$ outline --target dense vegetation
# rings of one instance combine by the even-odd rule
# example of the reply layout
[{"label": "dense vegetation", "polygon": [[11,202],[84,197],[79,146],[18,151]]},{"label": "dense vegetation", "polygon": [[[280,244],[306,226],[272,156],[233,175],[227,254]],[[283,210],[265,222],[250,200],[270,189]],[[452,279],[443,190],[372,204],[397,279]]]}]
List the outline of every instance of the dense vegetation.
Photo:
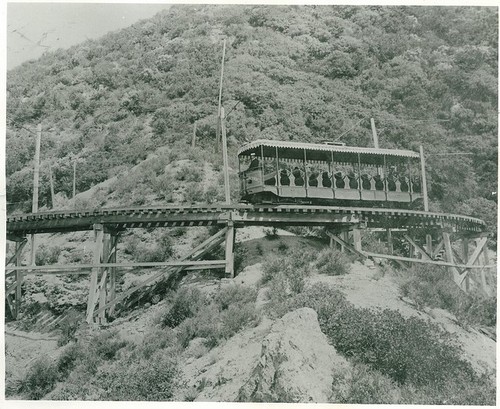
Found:
[{"label": "dense vegetation", "polygon": [[[55,400],[138,400],[161,401],[172,400],[175,389],[188,381],[182,378],[180,367],[181,353],[185,355],[192,339],[202,337],[204,342],[189,352],[198,357],[244,328],[255,325],[261,320],[255,309],[255,301],[257,293],[255,289],[235,285],[218,289],[209,297],[196,288],[182,288],[172,295],[172,301],[158,315],[155,321],[158,325],[148,332],[140,343],[126,342],[114,331],[102,331],[90,337],[72,336],[69,343],[56,361],[45,356],[32,362],[19,387],[19,392],[29,399],[39,400],[49,393],[49,398]],[[69,342],[65,333],[60,338],[65,342]]]},{"label": "dense vegetation", "polygon": [[[494,373],[478,375],[469,362],[462,359],[462,351],[453,336],[432,323],[420,318],[405,318],[398,311],[357,308],[349,302],[339,290],[322,283],[307,285],[305,281],[313,259],[310,253],[298,254],[293,252],[266,259],[264,266],[264,280],[269,289],[269,301],[266,305],[267,314],[275,319],[300,307],[310,307],[317,311],[321,328],[337,351],[347,357],[355,366],[346,374],[336,374],[332,392],[331,403],[352,403],[435,404],[490,405],[495,403],[495,388]],[[451,280],[434,278],[434,285],[441,287],[431,295],[420,290],[420,301],[427,305],[437,306],[455,311],[462,322],[489,325],[497,319],[488,300],[469,298],[455,292]],[[334,275],[347,273],[349,260],[342,260],[333,250],[327,249],[322,252],[322,257],[313,263],[318,272],[322,270]],[[418,274],[424,286],[430,287],[429,271],[421,269],[412,275]],[[415,278],[412,284],[407,281],[406,285],[416,291]],[[489,316],[483,313],[489,308]],[[279,270],[279,265],[287,267]],[[465,298],[459,309],[458,305]],[[436,305],[438,299],[442,304]]]},{"label": "dense vegetation", "polygon": [[[486,220],[492,230],[496,227],[497,149],[498,10],[484,7],[220,6],[174,6],[151,19],[72,48],[51,53],[8,72],[6,166],[9,210],[28,211],[31,207],[32,162],[36,124],[43,123],[40,205],[50,205],[49,165],[52,169],[56,193],[72,195],[72,161],[78,162],[77,193],[117,175],[90,203],[82,199],[75,206],[85,208],[102,205],[110,197],[123,204],[149,204],[149,200],[203,202],[220,199],[218,158],[214,154],[221,41],[227,39],[223,104],[229,114],[227,126],[232,164],[238,145],[259,138],[311,141],[339,138],[350,145],[371,146],[370,116],[375,118],[381,146],[417,150],[421,143],[425,148],[432,209],[474,215]],[[396,312],[356,309],[337,291],[321,286],[307,287],[306,278],[312,268],[329,275],[347,274],[350,266],[344,256],[324,250],[317,259],[307,254],[274,256],[265,261],[263,284],[270,288],[265,313],[273,319],[302,306],[314,308],[331,343],[355,365],[350,376],[333,384],[347,387],[332,391],[333,402],[360,403],[494,404],[494,385],[488,376],[479,377],[460,356],[460,350],[447,334],[425,321],[404,318]],[[89,341],[75,339],[75,329],[69,324],[62,343],[71,342],[56,363],[45,357],[32,366],[20,388],[24,396],[37,400],[55,388],[52,399],[169,400],[178,384],[178,357],[194,338],[203,337],[202,352],[226,340],[244,327],[255,325],[261,317],[255,309],[256,292],[235,287],[207,297],[192,289],[181,289],[158,318],[157,327],[139,346],[122,341],[115,333],[104,333]],[[493,327],[496,318],[493,302],[458,301],[455,288],[426,269],[418,269],[401,281],[402,292],[419,304],[450,309],[466,324],[472,321]],[[174,254],[170,235],[158,236],[154,247],[134,235],[125,238],[125,253],[137,260],[166,260]],[[49,264],[60,256],[60,249],[44,246],[36,262]],[[44,290],[52,309],[59,310],[64,300],[50,285]],[[444,152],[461,152],[469,155],[436,156]],[[189,148],[195,128],[197,147]]]},{"label": "dense vegetation", "polygon": [[[78,163],[77,191],[82,191],[140,162],[159,147],[176,145],[185,156],[195,125],[198,144],[203,148],[214,146],[218,86],[222,40],[227,39],[223,104],[229,114],[227,127],[231,147],[259,137],[308,141],[340,138],[348,144],[371,146],[370,117],[375,117],[381,146],[415,149],[422,143],[428,156],[429,185],[433,208],[475,214],[495,225],[496,203],[491,199],[497,183],[497,9],[482,7],[469,7],[237,6],[177,6],[125,29],[65,50],[58,50],[8,72],[7,188],[8,202],[29,211],[30,205],[34,135],[36,124],[43,123],[41,204],[50,204],[48,166],[52,165],[56,191],[70,195],[72,190],[72,160]],[[467,152],[467,156],[432,156],[443,152]],[[202,202],[202,194],[193,198]]]},{"label": "dense vegetation", "polygon": [[[308,284],[305,279],[313,268],[327,269],[329,275],[346,269],[347,261],[341,261],[332,253],[327,262],[316,263],[311,253],[301,254],[285,251],[281,254],[264,260],[264,275],[261,284],[267,287],[268,300],[263,310],[256,307],[257,288],[238,285],[226,285],[206,295],[196,287],[183,287],[169,297],[171,301],[159,310],[154,321],[155,326],[137,343],[123,341],[116,332],[104,331],[92,337],[71,335],[69,343],[56,361],[44,356],[33,362],[20,385],[19,392],[30,399],[127,400],[172,400],[181,389],[185,400],[193,400],[204,389],[204,380],[194,388],[186,389],[180,366],[186,357],[200,357],[241,330],[257,325],[262,317],[278,318],[298,308],[309,307],[316,311],[321,328],[337,351],[348,359],[351,367],[334,371],[330,399],[331,403],[495,405],[495,385],[493,373],[477,374],[469,361],[464,360],[462,351],[454,336],[432,323],[419,317],[404,318],[398,311],[358,308],[351,304],[339,290],[325,283]],[[276,268],[279,262],[288,262],[283,270]],[[282,403],[291,398],[277,394]],[[63,333],[64,342],[69,341]]]}]

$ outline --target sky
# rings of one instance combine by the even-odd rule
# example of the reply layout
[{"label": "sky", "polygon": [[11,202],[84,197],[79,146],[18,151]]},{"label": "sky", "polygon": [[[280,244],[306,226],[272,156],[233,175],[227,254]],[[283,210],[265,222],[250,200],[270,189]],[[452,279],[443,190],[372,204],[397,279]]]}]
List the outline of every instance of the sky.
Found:
[{"label": "sky", "polygon": [[89,39],[94,39],[102,36],[108,32],[118,30],[129,26],[140,20],[151,17],[161,10],[171,7],[167,4],[141,4],[127,3],[123,4],[111,3],[8,3],[7,4],[7,71],[30,59],[38,59],[44,52],[64,48],[68,48]]}]

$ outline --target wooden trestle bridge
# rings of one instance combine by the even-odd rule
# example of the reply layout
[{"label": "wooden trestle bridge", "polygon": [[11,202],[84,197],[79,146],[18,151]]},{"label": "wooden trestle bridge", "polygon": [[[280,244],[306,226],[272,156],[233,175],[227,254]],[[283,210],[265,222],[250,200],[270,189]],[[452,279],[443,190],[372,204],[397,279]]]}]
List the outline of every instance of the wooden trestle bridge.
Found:
[{"label": "wooden trestle bridge", "polygon": [[[207,269],[224,269],[227,277],[234,277],[234,248],[235,232],[238,227],[253,225],[280,227],[296,225],[325,227],[333,245],[338,245],[363,257],[392,259],[401,264],[410,263],[428,263],[444,266],[451,270],[455,281],[465,292],[473,286],[488,295],[489,291],[485,271],[495,266],[490,265],[484,222],[473,217],[420,211],[373,208],[334,207],[299,205],[255,205],[237,204],[231,205],[169,207],[144,207],[36,213],[7,217],[7,239],[16,243],[16,252],[6,264],[6,297],[11,314],[16,318],[21,306],[23,277],[27,274],[45,273],[60,274],[81,274],[90,273],[90,284],[86,316],[88,322],[106,322],[106,318],[112,316],[117,305],[139,289],[184,270]],[[192,226],[221,226],[220,230],[180,260],[158,263],[121,263],[117,261],[117,247],[120,235],[124,230],[134,228],[187,227]],[[47,233],[63,233],[77,231],[94,231],[94,256],[92,264],[39,266],[21,266],[22,252],[27,242],[27,235]],[[116,278],[117,268],[162,267],[160,271],[135,287],[118,294],[116,290]],[[389,251],[385,254],[372,253],[362,249],[361,239],[363,232],[369,230],[386,231]],[[392,235],[396,230],[409,243],[410,257],[403,257],[392,254]],[[202,260],[203,256],[225,243],[225,260]],[[436,255],[444,253],[444,260],[436,260]]]}]

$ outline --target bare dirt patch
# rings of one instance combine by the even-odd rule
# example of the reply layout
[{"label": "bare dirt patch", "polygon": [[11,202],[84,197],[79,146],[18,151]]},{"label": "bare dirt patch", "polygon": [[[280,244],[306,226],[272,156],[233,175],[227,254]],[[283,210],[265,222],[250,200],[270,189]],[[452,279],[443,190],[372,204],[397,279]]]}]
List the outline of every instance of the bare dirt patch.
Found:
[{"label": "bare dirt patch", "polygon": [[24,377],[27,370],[34,361],[42,356],[48,356],[55,359],[58,355],[57,338],[52,337],[47,334],[32,332],[26,332],[11,328],[7,325],[5,331],[5,367],[6,371],[5,376],[6,383],[5,388],[7,399],[19,399],[16,393],[19,383]]}]

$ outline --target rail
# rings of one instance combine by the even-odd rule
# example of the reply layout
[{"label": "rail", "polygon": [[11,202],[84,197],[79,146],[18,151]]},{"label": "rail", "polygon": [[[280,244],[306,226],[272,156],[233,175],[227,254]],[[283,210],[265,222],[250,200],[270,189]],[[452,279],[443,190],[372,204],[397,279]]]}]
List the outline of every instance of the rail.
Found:
[{"label": "rail", "polygon": [[458,231],[482,232],[485,228],[485,223],[481,220],[473,217],[453,214],[400,209],[327,206],[293,205],[261,205],[236,204],[232,205],[138,207],[126,208],[115,208],[77,211],[73,210],[14,215],[7,218],[7,236],[13,237],[34,234],[92,230],[94,224],[102,224],[113,229],[189,226],[225,224],[230,218],[236,226],[249,225],[328,225],[342,223],[364,223],[367,227],[376,228],[381,227],[385,228],[398,227],[418,229],[419,228],[448,227]]}]

